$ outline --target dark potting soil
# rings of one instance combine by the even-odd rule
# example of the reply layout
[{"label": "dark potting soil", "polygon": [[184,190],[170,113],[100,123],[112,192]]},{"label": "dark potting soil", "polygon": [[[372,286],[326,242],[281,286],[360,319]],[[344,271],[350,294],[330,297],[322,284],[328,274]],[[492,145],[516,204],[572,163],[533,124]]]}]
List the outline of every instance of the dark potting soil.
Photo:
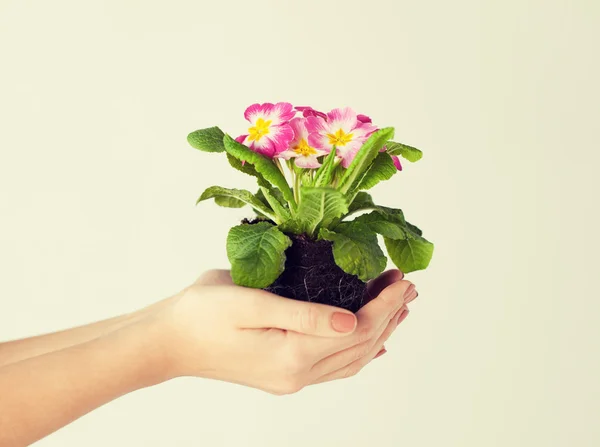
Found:
[{"label": "dark potting soil", "polygon": [[358,311],[363,304],[363,299],[366,292],[366,284],[356,276],[345,273],[335,262],[332,249],[332,242],[323,240],[317,241],[312,240],[304,235],[289,235],[293,243],[286,251],[286,257],[285,270],[273,284],[265,289],[270,292],[285,297],[305,301],[315,302],[344,308],[353,312]]}]

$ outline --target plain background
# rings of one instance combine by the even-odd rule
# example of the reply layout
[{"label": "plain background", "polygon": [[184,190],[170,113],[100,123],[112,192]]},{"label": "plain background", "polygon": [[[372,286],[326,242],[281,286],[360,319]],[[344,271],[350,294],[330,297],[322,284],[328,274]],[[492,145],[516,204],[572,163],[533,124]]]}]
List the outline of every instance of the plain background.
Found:
[{"label": "plain background", "polygon": [[177,292],[207,268],[227,267],[224,243],[227,230],[250,211],[221,209],[209,203],[194,207],[195,198],[208,186],[253,187],[252,180],[230,169],[222,156],[197,152],[186,144],[187,132],[216,124],[236,136],[246,128],[242,112],[252,102],[285,101],[326,110],[347,105],[373,117],[377,125],[395,125],[397,140],[423,148],[424,159],[372,191],[379,203],[401,207],[437,246],[430,270],[409,275],[421,291],[410,315],[388,344],[389,353],[352,379],[315,387],[281,398],[226,383],[185,379],[138,392],[109,404],[40,442],[40,446],[420,446],[596,446],[600,444],[600,296],[597,285],[600,214],[598,196],[600,72],[598,57],[600,5],[596,0],[426,1],[170,1],[0,1],[0,341],[39,334],[127,312]]}]

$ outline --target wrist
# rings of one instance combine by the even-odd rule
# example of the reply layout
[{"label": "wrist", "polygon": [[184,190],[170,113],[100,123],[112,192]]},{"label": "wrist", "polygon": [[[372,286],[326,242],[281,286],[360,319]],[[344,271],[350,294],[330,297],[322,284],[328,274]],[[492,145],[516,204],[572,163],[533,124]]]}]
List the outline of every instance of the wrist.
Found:
[{"label": "wrist", "polygon": [[138,317],[132,319],[125,325],[107,336],[115,339],[116,343],[125,349],[127,353],[124,361],[135,369],[136,385],[137,389],[156,385],[174,378],[171,356],[168,347],[169,343],[166,330],[162,321],[154,315],[149,315],[142,318]]}]

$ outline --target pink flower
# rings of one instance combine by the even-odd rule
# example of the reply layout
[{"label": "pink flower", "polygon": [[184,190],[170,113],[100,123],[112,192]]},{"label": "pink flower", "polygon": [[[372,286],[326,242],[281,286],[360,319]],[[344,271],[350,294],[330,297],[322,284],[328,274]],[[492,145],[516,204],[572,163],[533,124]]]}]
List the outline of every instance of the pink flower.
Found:
[{"label": "pink flower", "polygon": [[251,124],[247,134],[239,136],[236,140],[247,146],[254,151],[272,158],[287,148],[290,142],[294,137],[293,131],[289,124],[289,120],[293,118],[296,112],[293,108],[292,104],[284,102],[274,104],[268,103],[251,105],[245,111],[244,116]]},{"label": "pink flower", "polygon": [[370,123],[364,123],[358,120],[357,115],[351,108],[347,107],[342,109],[334,109],[327,114],[327,119],[317,116],[308,116],[306,119],[306,126],[309,133],[308,143],[313,147],[327,151],[331,151],[334,146],[337,148],[337,155],[342,159],[341,163],[343,167],[347,168],[362,145],[367,138],[376,128]]},{"label": "pink flower", "polygon": [[372,122],[371,118],[365,115],[359,114],[358,113],[357,118],[358,120],[363,123],[372,123]]},{"label": "pink flower", "polygon": [[317,168],[321,165],[318,160],[318,156],[326,155],[328,151],[316,149],[308,144],[309,134],[306,127],[306,119],[298,117],[290,120],[290,127],[293,129],[295,137],[290,144],[290,149],[289,149],[278,154],[278,157],[288,160],[291,158],[295,158],[295,165],[301,168]]},{"label": "pink flower", "polygon": [[309,106],[295,106],[296,110],[302,112],[304,117],[313,116],[319,116],[323,118],[323,119],[327,119],[327,115],[324,113],[316,110]]}]

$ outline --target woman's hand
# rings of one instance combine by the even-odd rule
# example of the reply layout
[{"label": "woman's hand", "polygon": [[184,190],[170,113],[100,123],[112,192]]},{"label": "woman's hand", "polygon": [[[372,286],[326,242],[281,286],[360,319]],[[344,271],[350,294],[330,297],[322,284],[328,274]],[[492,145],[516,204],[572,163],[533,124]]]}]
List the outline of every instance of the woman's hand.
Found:
[{"label": "woman's hand", "polygon": [[192,285],[177,295],[152,307],[165,335],[165,347],[168,366],[167,377],[196,376],[217,379],[250,386],[275,394],[293,393],[308,385],[351,376],[355,374],[382,351],[383,344],[408,312],[405,304],[417,297],[414,285],[402,279],[402,274],[396,270],[387,272],[369,284],[369,295],[375,297],[356,314],[335,307],[283,298],[261,290],[245,288],[233,285],[228,270],[214,270],[204,274]]},{"label": "woman's hand", "polygon": [[[239,383],[277,394],[293,393],[307,385],[352,376],[381,352],[383,344],[406,314],[406,304],[416,297],[415,288],[396,271],[387,272],[369,284],[369,297],[375,297],[355,315],[338,308],[282,298],[260,290],[243,288],[232,284],[228,271],[211,271],[177,295],[126,316],[11,344],[7,358],[21,358],[0,368],[0,445],[9,447],[28,445],[115,398],[178,376],[198,376]],[[20,346],[27,351],[21,356],[17,351]]]}]

